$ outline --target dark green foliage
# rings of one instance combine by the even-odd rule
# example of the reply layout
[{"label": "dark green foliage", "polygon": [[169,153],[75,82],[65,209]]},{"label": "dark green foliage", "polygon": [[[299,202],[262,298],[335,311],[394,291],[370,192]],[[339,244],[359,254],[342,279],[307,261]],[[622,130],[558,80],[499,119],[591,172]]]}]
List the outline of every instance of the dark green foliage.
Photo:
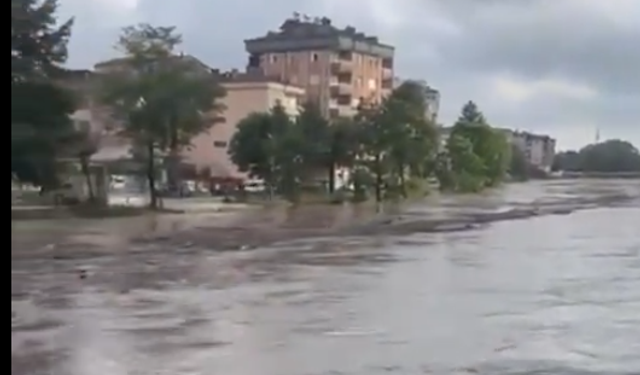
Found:
[{"label": "dark green foliage", "polygon": [[443,189],[464,192],[478,191],[501,182],[509,166],[511,150],[503,133],[491,128],[473,102],[467,104],[453,130],[445,150],[439,150],[439,138],[436,125],[426,118],[425,91],[423,85],[409,81],[401,85],[380,103],[361,103],[357,114],[352,118],[340,118],[330,121],[324,119],[318,107],[310,103],[305,104],[296,120],[290,120],[281,107],[274,108],[271,113],[253,114],[241,121],[231,143],[229,151],[233,161],[242,170],[257,178],[263,179],[267,185],[292,200],[297,196],[301,183],[320,170],[327,170],[332,186],[335,166],[348,167],[351,172],[351,186],[354,200],[359,201],[373,195],[377,201],[406,197],[427,185],[420,182],[435,174]]},{"label": "dark green foliage", "polygon": [[122,131],[123,135],[130,138],[133,144],[139,145],[138,154],[144,157],[152,207],[156,208],[157,202],[155,175],[158,168],[158,159],[165,157],[170,186],[177,186],[179,177],[177,172],[180,150],[189,145],[192,138],[207,130],[219,120],[219,113],[222,109],[217,100],[226,94],[211,77],[208,71],[203,71],[188,58],[177,54],[175,50],[182,40],[173,27],[156,27],[146,24],[123,28],[118,47],[125,53],[122,62],[124,69],[106,75],[101,90],[101,98],[111,109],[114,116],[124,124]]},{"label": "dark green foliage", "polygon": [[70,34],[72,19],[57,27],[57,20],[55,16],[58,4],[55,0],[36,1],[32,0],[12,0],[11,31],[12,65],[11,94],[11,168],[12,176],[22,181],[44,186],[51,186],[57,183],[56,159],[74,133],[74,128],[69,116],[75,110],[75,102],[71,94],[55,84],[53,80],[64,72],[60,65],[65,62],[67,55],[66,45]]},{"label": "dark green foliage", "polygon": [[488,125],[484,116],[479,110],[475,103],[470,101],[462,108],[461,115],[451,131],[447,141],[446,154],[441,155],[446,161],[441,160],[438,168],[445,168],[449,170],[437,172],[441,181],[441,188],[458,191],[478,191],[486,187],[491,187],[500,183],[506,175],[511,159],[511,146],[502,132]]},{"label": "dark green foliage", "polygon": [[522,181],[527,179],[531,177],[529,169],[530,169],[525,156],[522,150],[513,143],[511,146],[511,156],[508,171],[509,174],[513,179]]},{"label": "dark green foliage", "polygon": [[252,177],[264,180],[271,196],[277,189],[291,199],[295,199],[298,195],[304,156],[307,151],[305,147],[309,144],[304,143],[302,129],[297,127],[295,123],[280,105],[276,105],[269,113],[253,113],[240,122],[229,146],[229,154],[233,162],[238,166],[241,171],[246,172]]},{"label": "dark green foliage", "polygon": [[12,82],[39,79],[49,79],[64,71],[60,66],[67,60],[67,43],[70,36],[73,23],[72,19],[66,21],[61,26],[57,26],[59,20],[55,17],[58,6],[58,0],[11,0],[11,8]]},{"label": "dark green foliage", "polygon": [[640,155],[637,148],[629,142],[618,140],[609,140],[604,142],[589,145],[577,151],[570,151],[557,154],[554,160],[552,169],[557,170],[576,172],[636,172],[640,171]]}]

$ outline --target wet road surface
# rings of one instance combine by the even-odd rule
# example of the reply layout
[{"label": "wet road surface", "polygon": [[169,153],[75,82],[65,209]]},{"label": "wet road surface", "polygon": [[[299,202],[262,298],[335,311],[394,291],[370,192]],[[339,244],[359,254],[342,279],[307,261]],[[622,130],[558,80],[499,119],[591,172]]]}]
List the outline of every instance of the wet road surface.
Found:
[{"label": "wet road surface", "polygon": [[205,249],[192,248],[61,261],[34,258],[12,261],[12,374],[111,375],[197,374],[252,375],[500,374],[640,374],[640,232],[640,205],[637,201],[624,207],[592,209],[562,216],[547,216],[518,221],[496,223],[485,229],[455,233],[297,241],[285,247],[221,254]]}]

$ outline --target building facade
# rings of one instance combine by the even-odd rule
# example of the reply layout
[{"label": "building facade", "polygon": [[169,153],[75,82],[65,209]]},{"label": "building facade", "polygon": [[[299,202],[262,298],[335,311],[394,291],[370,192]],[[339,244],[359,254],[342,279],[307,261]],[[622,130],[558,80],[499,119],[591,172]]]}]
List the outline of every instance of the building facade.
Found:
[{"label": "building facade", "polygon": [[317,102],[325,114],[334,117],[352,115],[362,101],[379,102],[381,98],[389,94],[393,87],[394,48],[379,42],[377,37],[366,35],[352,27],[336,28],[327,17],[311,20],[306,17],[294,16],[283,23],[277,32],[270,32],[263,36],[245,40],[245,49],[250,54],[246,71],[261,70],[265,74],[305,89],[305,99]]},{"label": "building facade", "polygon": [[238,123],[250,114],[268,112],[277,104],[282,105],[287,113],[293,116],[297,116],[304,93],[302,88],[290,85],[256,72],[241,73],[236,71],[225,73],[213,72],[219,75],[221,84],[226,89],[226,95],[220,102],[226,108],[221,115],[222,121],[213,125],[210,130],[195,137],[192,141],[192,146],[183,152],[183,161],[194,166],[198,170],[209,169],[212,177],[224,177],[244,179],[248,176],[239,171],[228,156],[228,149],[231,139],[236,132]]},{"label": "building facade", "polygon": [[[544,171],[550,171],[556,151],[556,140],[547,135],[540,135],[527,132],[515,131],[510,129],[500,128],[496,128],[504,133],[508,141],[517,147],[521,150],[528,164]],[[451,133],[452,127],[439,127],[440,146],[443,150]]]},{"label": "building facade", "polygon": [[[219,100],[225,111],[215,114],[225,121],[215,123],[209,130],[195,137],[192,141],[192,146],[183,151],[183,162],[194,167],[195,171],[210,170],[212,177],[246,178],[244,174],[239,172],[228,156],[228,145],[236,129],[238,122],[253,112],[269,112],[278,102],[291,116],[297,116],[304,93],[304,89],[282,82],[276,78],[267,76],[259,71],[243,73],[237,71],[221,72],[210,68],[189,56],[182,57],[194,61],[194,66],[203,73],[213,77],[226,90],[226,96]],[[120,136],[121,124],[113,118],[109,108],[91,100],[90,89],[101,74],[105,74],[126,70],[126,61],[118,59],[97,64],[94,71],[71,79],[67,83],[77,89],[87,89],[86,97],[83,103],[83,108],[74,113],[73,118],[79,125],[90,128],[99,138],[98,151],[92,156],[92,160],[102,162],[111,162],[131,158],[132,145],[130,140]]]},{"label": "building facade", "polygon": [[556,150],[556,140],[547,135],[540,135],[527,132],[505,130],[508,139],[522,151],[528,163],[533,166],[545,171],[550,172]]},{"label": "building facade", "polygon": [[435,123],[438,119],[439,110],[440,106],[440,95],[439,91],[425,84],[425,112],[426,117]]}]

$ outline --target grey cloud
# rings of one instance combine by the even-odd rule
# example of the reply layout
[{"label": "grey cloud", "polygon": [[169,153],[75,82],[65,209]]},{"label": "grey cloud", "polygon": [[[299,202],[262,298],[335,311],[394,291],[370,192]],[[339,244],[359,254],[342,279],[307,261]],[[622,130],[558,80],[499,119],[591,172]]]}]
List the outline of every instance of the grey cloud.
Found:
[{"label": "grey cloud", "polygon": [[[618,25],[567,5],[560,11],[548,11],[548,0],[376,0],[383,11],[372,9],[355,0],[312,0],[301,2],[290,0],[249,0],[230,2],[203,0],[162,1],[140,0],[133,18],[122,19],[122,25],[135,21],[176,25],[185,38],[184,49],[212,66],[226,68],[243,67],[246,61],[243,40],[276,28],[294,11],[330,17],[339,25],[352,24],[365,32],[378,35],[382,41],[396,46],[398,75],[425,79],[442,91],[442,119],[447,122],[454,120],[462,104],[469,99],[476,100],[490,120],[501,126],[509,126],[534,131],[565,126],[572,131],[591,132],[594,124],[603,128],[603,134],[609,133],[627,137],[640,144],[640,77],[640,49],[634,47],[640,36],[640,28]],[[559,78],[592,86],[599,92],[600,98],[581,100],[558,97],[539,97],[520,104],[504,103],[486,87],[486,78],[498,72],[507,72],[526,80]],[[63,0],[67,11],[78,15],[78,22],[73,39],[71,64],[86,66],[109,55],[117,34],[113,19],[106,27],[91,8],[91,1]],[[384,18],[389,15],[406,18],[390,25]],[[561,143],[571,143],[571,139],[560,139]],[[584,130],[578,128],[581,123],[585,124]]]},{"label": "grey cloud", "polygon": [[494,11],[486,10],[469,17],[464,17],[461,23],[465,31],[463,35],[445,40],[440,47],[454,64],[464,68],[485,71],[510,71],[531,79],[540,79],[548,77],[561,77],[589,84],[609,93],[631,95],[640,94],[640,50],[637,46],[640,42],[640,27],[633,28],[617,24],[611,20],[593,13],[582,12],[577,9],[549,12],[535,7],[543,1],[508,4]]}]

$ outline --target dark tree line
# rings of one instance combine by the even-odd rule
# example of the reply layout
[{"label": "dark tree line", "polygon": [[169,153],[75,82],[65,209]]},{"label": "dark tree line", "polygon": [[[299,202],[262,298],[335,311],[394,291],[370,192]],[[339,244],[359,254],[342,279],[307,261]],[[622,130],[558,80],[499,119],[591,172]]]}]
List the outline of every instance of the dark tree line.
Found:
[{"label": "dark tree line", "polygon": [[362,200],[371,195],[379,202],[388,198],[406,198],[412,191],[421,190],[429,178],[437,179],[442,190],[465,192],[477,191],[499,184],[507,174],[512,150],[503,133],[490,126],[473,101],[465,105],[447,140],[441,140],[439,128],[426,117],[424,91],[419,83],[406,81],[380,103],[369,103],[361,105],[356,116],[327,120],[314,103],[306,103],[297,117],[288,116],[283,107],[277,105],[268,113],[253,113],[239,123],[237,132],[230,143],[229,154],[239,169],[249,173],[252,177],[262,179],[271,193],[279,193],[292,200],[297,200],[305,183],[319,175],[328,183],[329,190],[333,191],[336,168],[342,168],[350,171],[349,188],[354,200]]},{"label": "dark tree line", "polygon": [[552,169],[556,171],[581,172],[640,172],[640,155],[638,149],[632,144],[626,141],[620,140],[608,140],[603,142],[588,145],[577,151],[569,151],[558,153],[554,160]]},{"label": "dark tree line", "polygon": [[73,20],[68,20],[59,27],[55,15],[58,5],[56,0],[11,0],[11,47],[12,51],[11,104],[11,168],[12,178],[42,186],[54,184],[56,180],[56,159],[75,137],[75,132],[70,116],[75,109],[75,99],[72,93],[55,84],[55,80],[64,74],[63,64],[67,57],[66,45],[70,36]]}]

